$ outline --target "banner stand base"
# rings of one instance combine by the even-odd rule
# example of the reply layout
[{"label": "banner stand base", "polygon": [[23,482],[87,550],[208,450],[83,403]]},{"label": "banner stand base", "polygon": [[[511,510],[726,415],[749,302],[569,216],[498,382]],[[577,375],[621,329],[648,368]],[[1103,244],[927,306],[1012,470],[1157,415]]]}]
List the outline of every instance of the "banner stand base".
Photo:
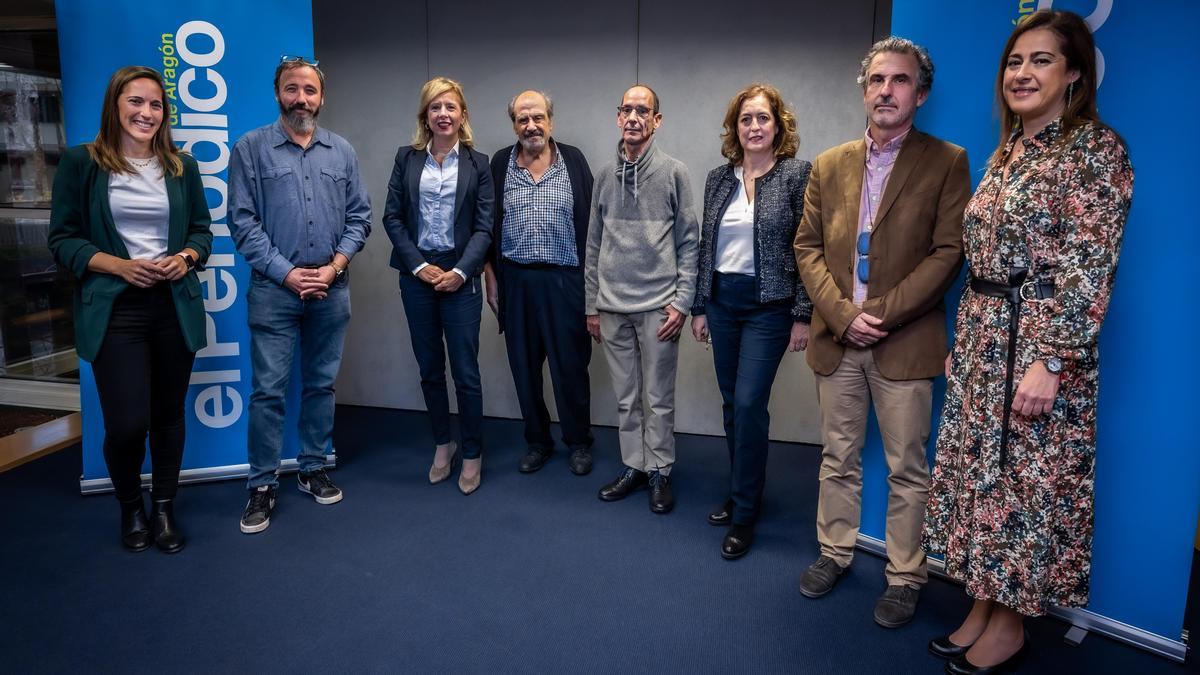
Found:
[{"label": "banner stand base", "polygon": [[[1150,632],[1095,613],[1086,609],[1054,607],[1050,609],[1049,615],[1069,623],[1073,632],[1076,628],[1097,633],[1181,663],[1185,661],[1188,646],[1183,642],[1171,640]],[[859,533],[856,547],[869,553],[882,557],[886,557],[885,541]],[[929,572],[941,578],[952,581],[945,573],[943,560],[927,555],[927,563]]]},{"label": "banner stand base", "polygon": [[[180,484],[189,484],[210,482],[238,478],[245,478],[249,472],[249,464],[232,465],[189,469],[180,472]],[[113,490],[110,478],[86,479],[80,478],[80,490],[82,495],[109,493]],[[281,462],[278,474],[294,473],[298,471],[298,465],[296,459],[286,459]],[[325,468],[336,468],[336,453],[326,455]],[[141,474],[142,488],[151,488],[151,474]]]}]

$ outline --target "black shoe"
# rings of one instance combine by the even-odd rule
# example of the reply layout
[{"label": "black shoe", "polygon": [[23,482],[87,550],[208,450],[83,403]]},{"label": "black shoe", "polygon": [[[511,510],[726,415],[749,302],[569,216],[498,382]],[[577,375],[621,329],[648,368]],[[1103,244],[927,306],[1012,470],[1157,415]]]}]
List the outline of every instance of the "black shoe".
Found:
[{"label": "black shoe", "polygon": [[275,506],[275,487],[263,485],[251,490],[249,499],[240,522],[240,530],[244,533],[258,533],[268,528],[270,521],[270,517]]},{"label": "black shoe", "polygon": [[298,474],[298,484],[300,491],[312,495],[318,504],[327,505],[342,501],[343,495],[342,490],[333,483],[324,469],[319,469],[313,472]]},{"label": "black shoe", "polygon": [[801,574],[799,586],[800,592],[807,597],[816,599],[823,596],[832,590],[838,579],[845,569],[836,563],[832,558],[822,555]]},{"label": "black shoe", "polygon": [[920,590],[906,585],[889,585],[877,602],[874,611],[874,619],[877,624],[886,628],[897,628],[909,622],[914,616]]},{"label": "black shoe", "polygon": [[727,499],[723,504],[715,508],[707,517],[709,524],[716,526],[728,526],[732,521],[732,514],[734,507],[733,499]]},{"label": "black shoe", "polygon": [[550,459],[553,454],[553,448],[546,449],[531,447],[521,459],[519,465],[519,471],[522,473],[530,473],[538,471]]},{"label": "black shoe", "polygon": [[571,454],[569,458],[569,467],[572,473],[580,476],[589,474],[593,466],[591,447],[576,448]]},{"label": "black shoe", "polygon": [[946,663],[945,672],[950,675],[994,675],[998,673],[1006,673],[1015,671],[1023,660],[1028,650],[1028,634],[1019,649],[1006,660],[991,666],[976,666],[970,663],[965,653]]},{"label": "black shoe", "polygon": [[670,477],[655,470],[650,472],[648,480],[650,487],[649,507],[652,512],[659,514],[666,514],[673,509],[675,501],[670,484]]},{"label": "black shoe", "polygon": [[952,642],[949,636],[944,636],[931,640],[928,644],[928,649],[930,653],[939,658],[948,659],[953,659],[966,653],[972,645],[961,646]]},{"label": "black shoe", "polygon": [[184,549],[185,539],[173,517],[173,498],[163,500],[153,500],[150,520],[155,543],[160,550],[166,553],[176,553]]},{"label": "black shoe", "polygon": [[600,489],[598,496],[602,501],[616,501],[624,498],[638,489],[648,484],[648,478],[645,473],[625,466],[622,472],[614,481]]},{"label": "black shoe", "polygon": [[141,495],[136,502],[120,502],[121,512],[121,541],[124,547],[130,551],[137,552],[146,550],[151,545],[151,535]]},{"label": "black shoe", "polygon": [[754,539],[754,525],[733,524],[724,538],[721,549],[721,557],[727,560],[733,560],[744,556],[750,549]]}]

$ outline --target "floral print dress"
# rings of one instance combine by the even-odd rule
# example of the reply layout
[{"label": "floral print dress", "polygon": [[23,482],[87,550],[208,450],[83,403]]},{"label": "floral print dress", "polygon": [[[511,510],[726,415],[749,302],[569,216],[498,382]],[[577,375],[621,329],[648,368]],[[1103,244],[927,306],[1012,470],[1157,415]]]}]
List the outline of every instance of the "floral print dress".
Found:
[{"label": "floral print dress", "polygon": [[1025,143],[1024,153],[1011,163],[1005,184],[1003,162],[991,162],[963,216],[965,253],[973,276],[1007,285],[1011,268],[1028,268],[1028,279],[1055,283],[1054,297],[1022,301],[1012,391],[1033,361],[1057,355],[1065,363],[1051,413],[1034,417],[1011,414],[1006,458],[1002,467],[1000,445],[1004,415],[1011,304],[1007,300],[964,290],[957,317],[956,334],[925,521],[924,544],[928,552],[944,553],[947,574],[965,583],[968,594],[976,599],[995,600],[1029,617],[1044,614],[1049,606],[1083,607],[1088,601],[1092,534],[1098,367],[1097,339],[1108,304],[1132,193],[1133,171],[1122,142],[1111,130],[1090,122],[1065,134],[1058,119],[1029,140],[1015,132],[1001,152],[1007,158],[1015,142]]}]

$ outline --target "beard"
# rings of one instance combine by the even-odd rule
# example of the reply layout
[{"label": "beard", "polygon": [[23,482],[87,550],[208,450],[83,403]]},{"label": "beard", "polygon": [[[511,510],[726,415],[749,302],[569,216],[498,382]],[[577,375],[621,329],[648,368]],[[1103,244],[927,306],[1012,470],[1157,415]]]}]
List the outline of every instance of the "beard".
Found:
[{"label": "beard", "polygon": [[533,155],[539,154],[546,147],[546,139],[544,135],[537,135],[523,136],[519,139],[519,143],[522,149],[527,153]]},{"label": "beard", "polygon": [[[279,107],[284,120],[288,127],[294,132],[305,134],[312,132],[316,127],[320,108],[310,109],[301,104],[296,104],[287,109],[281,102]],[[308,115],[301,114],[301,111],[308,111]]]}]

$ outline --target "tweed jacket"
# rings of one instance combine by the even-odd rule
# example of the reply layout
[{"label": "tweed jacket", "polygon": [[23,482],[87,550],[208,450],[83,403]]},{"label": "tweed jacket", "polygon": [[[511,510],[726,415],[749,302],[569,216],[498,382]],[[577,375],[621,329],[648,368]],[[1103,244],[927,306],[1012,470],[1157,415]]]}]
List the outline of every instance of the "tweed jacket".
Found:
[{"label": "tweed jacket", "polygon": [[[54,183],[48,245],[57,263],[70,271],[79,281],[74,290],[74,315],[77,355],[85,361],[93,361],[103,345],[115,299],[130,286],[122,277],[88,270],[88,263],[99,251],[128,260],[129,254],[113,220],[108,194],[109,172],[91,159],[86,146],[80,145],[69,149],[61,158]],[[183,172],[179,177],[166,175],[165,182],[169,206],[168,225],[168,253],[173,254],[190,247],[198,253],[198,266],[207,260],[212,245],[211,218],[196,160],[191,155],[181,154]],[[206,346],[205,319],[201,287],[195,270],[189,270],[183,277],[169,283],[184,340],[189,350],[194,352]]]},{"label": "tweed jacket", "polygon": [[[810,162],[793,158],[780,158],[769,172],[755,179],[754,231],[755,275],[758,288],[759,302],[764,303],[793,299],[792,314],[794,320],[809,324],[813,311],[812,302],[797,274],[793,246],[796,230],[803,213],[805,191],[811,169]],[[692,309],[693,316],[705,315],[707,301],[711,296],[712,284],[717,263],[715,259],[721,220],[737,192],[738,184],[733,164],[724,164],[709,172],[706,180],[696,297]]]},{"label": "tweed jacket", "polygon": [[947,343],[944,295],[962,268],[962,216],[971,193],[967,155],[962,148],[912,129],[906,137],[884,191],[870,238],[868,296],[861,309],[853,303],[853,274],[866,149],[864,137],[830,149],[816,157],[807,187],[803,218],[795,236],[795,252],[799,272],[815,306],[807,361],[814,372],[827,376],[837,369],[843,356],[845,331],[861,311],[882,319],[881,330],[890,333],[871,348],[880,374],[895,381],[936,377],[943,372]]}]

